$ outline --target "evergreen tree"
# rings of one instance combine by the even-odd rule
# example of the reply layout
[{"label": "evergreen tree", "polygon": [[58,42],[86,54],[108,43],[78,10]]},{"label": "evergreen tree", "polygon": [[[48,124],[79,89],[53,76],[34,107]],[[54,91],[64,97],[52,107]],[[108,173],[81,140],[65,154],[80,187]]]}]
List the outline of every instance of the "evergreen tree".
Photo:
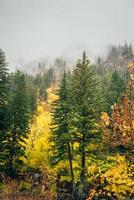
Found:
[{"label": "evergreen tree", "polygon": [[4,151],[5,151],[3,142],[4,142],[6,136],[7,122],[6,118],[7,114],[8,95],[8,73],[7,64],[4,52],[0,49],[0,167],[2,163],[3,165],[3,158],[4,160],[3,155]]},{"label": "evergreen tree", "polygon": [[56,160],[57,161],[64,160],[67,158],[68,158],[70,167],[70,173],[72,181],[74,180],[74,176],[72,164],[72,157],[71,146],[70,121],[70,110],[68,98],[68,88],[67,77],[66,72],[64,72],[63,77],[61,81],[60,87],[58,91],[58,96],[59,96],[58,100],[56,100],[54,104],[55,108],[53,114],[53,120],[52,124],[53,126],[52,131],[53,135],[52,140],[54,143],[54,157]]},{"label": "evergreen tree", "polygon": [[126,86],[125,88],[125,83],[123,79],[120,74],[116,71],[114,71],[112,75],[109,89],[107,96],[108,94],[108,102],[109,106],[108,110],[110,111],[111,110],[111,106],[115,103],[117,103],[118,100],[121,96],[125,90]]},{"label": "evergreen tree", "polygon": [[46,73],[45,80],[46,88],[50,87],[51,84],[55,83],[56,79],[55,81],[56,76],[55,78],[55,72],[56,74],[54,67],[50,67]]},{"label": "evergreen tree", "polygon": [[34,77],[31,75],[29,75],[25,74],[25,77],[27,90],[29,101],[31,115],[32,117],[34,113],[35,113],[37,105],[37,99],[38,95],[36,94],[38,94],[37,89],[37,87],[34,83]]},{"label": "evergreen tree", "polygon": [[11,100],[9,107],[9,119],[8,117],[9,123],[9,127],[7,137],[5,143],[5,147],[6,151],[5,155],[6,159],[5,162],[6,168],[8,175],[12,176],[13,177],[16,175],[17,169],[22,162],[20,158],[21,157],[25,155],[25,150],[24,146],[25,138],[27,138],[29,122],[30,118],[29,111],[29,104],[27,91],[25,77],[23,73],[19,71],[17,71],[14,76],[14,88]]},{"label": "evergreen tree", "polygon": [[98,84],[95,77],[93,66],[92,66],[87,58],[86,54],[84,51],[82,58],[82,60],[78,60],[78,62],[75,69],[72,77],[71,86],[71,94],[72,98],[73,110],[75,116],[75,120],[74,124],[78,131],[75,135],[75,139],[79,144],[79,152],[81,155],[81,169],[80,180],[83,185],[85,181],[86,171],[86,155],[87,147],[97,135],[94,132],[96,119],[97,115],[96,114],[95,108],[97,108],[97,98],[96,100],[97,84]]}]

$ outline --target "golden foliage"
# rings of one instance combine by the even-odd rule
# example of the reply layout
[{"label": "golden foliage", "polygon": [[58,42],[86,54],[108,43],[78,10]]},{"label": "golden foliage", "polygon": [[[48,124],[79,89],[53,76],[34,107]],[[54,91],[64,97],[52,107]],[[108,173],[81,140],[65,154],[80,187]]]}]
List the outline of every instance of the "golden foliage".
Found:
[{"label": "golden foliage", "polygon": [[[104,164],[100,163],[96,164],[95,163],[88,168],[88,172],[91,178],[91,181],[94,182],[94,189],[93,187],[90,193],[90,198],[88,199],[92,199],[94,195],[98,195],[103,192],[105,191],[105,193],[113,194],[119,199],[126,199],[126,196],[130,196],[133,192],[134,184],[133,175],[134,175],[133,171],[134,167],[133,165],[129,165],[126,161],[125,156],[122,156],[118,154],[115,156],[107,156],[107,158],[106,162],[109,163],[111,160],[111,164],[107,164],[107,167],[105,168]],[[101,185],[101,191],[97,189],[99,185],[100,187]]]},{"label": "golden foliage", "polygon": [[109,121],[109,117],[107,113],[106,112],[102,112],[101,119],[102,124],[107,127],[108,126],[110,122]]},{"label": "golden foliage", "polygon": [[52,153],[50,149],[51,149],[51,144],[49,140],[51,132],[50,130],[51,118],[51,112],[50,114],[51,108],[51,104],[57,97],[54,93],[56,89],[55,88],[53,85],[52,87],[47,89],[48,97],[48,101],[46,102],[39,102],[38,107],[37,105],[37,110],[30,127],[30,132],[29,137],[26,141],[26,154],[27,158],[25,159],[25,163],[31,166],[42,167],[48,165],[49,165],[49,159]]},{"label": "golden foliage", "polygon": [[57,86],[53,86],[47,89],[48,100],[46,101],[50,104],[54,101],[58,99],[58,96],[56,94]]},{"label": "golden foliage", "polygon": [[133,175],[132,168],[133,168],[132,164],[130,167],[129,165],[126,161],[124,156],[118,155],[117,156],[112,158],[113,159],[116,161],[116,165],[115,166],[111,168],[102,175],[102,177],[107,179],[108,184],[105,188],[107,191],[112,192],[120,199],[126,198],[124,197],[133,193],[134,184],[134,180],[132,179]]},{"label": "golden foliage", "polygon": [[27,156],[26,163],[32,166],[38,166],[38,168],[41,164],[41,166],[47,163],[49,159],[50,153],[49,151],[51,146],[50,145],[49,140],[50,128],[49,124],[51,123],[51,117],[49,112],[45,110],[45,104],[41,103],[38,106],[37,111],[37,113],[34,117],[33,123],[31,125],[30,129],[30,133],[29,137],[26,141],[26,154]]}]

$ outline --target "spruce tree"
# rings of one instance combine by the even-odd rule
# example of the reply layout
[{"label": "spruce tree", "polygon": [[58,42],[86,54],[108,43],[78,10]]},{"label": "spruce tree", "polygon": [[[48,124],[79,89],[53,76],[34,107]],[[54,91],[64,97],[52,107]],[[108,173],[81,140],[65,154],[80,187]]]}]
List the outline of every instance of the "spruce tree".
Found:
[{"label": "spruce tree", "polygon": [[75,116],[74,125],[77,128],[78,132],[74,135],[75,137],[75,141],[79,143],[79,147],[78,152],[81,156],[81,169],[80,178],[81,184],[85,184],[86,172],[86,156],[87,146],[91,143],[93,138],[95,138],[95,134],[94,131],[97,114],[95,110],[95,106],[97,108],[96,98],[97,86],[97,80],[96,80],[93,67],[88,60],[85,52],[83,52],[82,60],[78,60],[78,63],[76,64],[76,68],[73,73],[72,77],[71,86],[71,93],[72,99],[73,111]]},{"label": "spruce tree", "polygon": [[5,149],[4,146],[4,142],[6,135],[7,126],[7,122],[6,118],[8,114],[7,113],[8,96],[8,73],[7,64],[5,56],[5,54],[0,48],[0,166],[2,166],[4,157],[4,153]]},{"label": "spruce tree", "polygon": [[118,103],[117,102],[123,93],[126,89],[125,83],[123,79],[119,73],[120,72],[114,71],[112,75],[110,84],[108,94],[107,93],[108,97],[107,95],[108,98],[107,98],[109,106],[108,110],[111,112],[111,107],[114,103]]},{"label": "spruce tree", "polygon": [[6,158],[6,162],[5,162],[8,175],[12,176],[13,177],[16,175],[17,169],[22,163],[21,159],[19,158],[25,155],[25,149],[24,145],[25,139],[28,135],[30,115],[29,114],[29,104],[27,91],[25,77],[23,73],[19,71],[17,71],[14,76],[14,88],[11,100],[9,107],[9,116],[8,121],[9,119],[9,125],[8,134],[5,143],[6,155],[5,153]]},{"label": "spruce tree", "polygon": [[72,164],[71,139],[71,135],[70,130],[71,132],[70,125],[70,109],[68,97],[68,85],[66,72],[64,72],[60,85],[59,89],[57,93],[59,98],[55,101],[54,106],[53,118],[52,123],[53,128],[52,129],[53,136],[51,138],[54,143],[54,158],[57,162],[61,160],[65,160],[67,159],[69,160],[70,172],[72,182],[74,180],[74,176]]},{"label": "spruce tree", "polygon": [[37,102],[38,92],[37,87],[34,83],[34,76],[26,74],[25,75],[26,84],[28,96],[30,108],[31,117],[32,116],[35,114],[37,106]]}]

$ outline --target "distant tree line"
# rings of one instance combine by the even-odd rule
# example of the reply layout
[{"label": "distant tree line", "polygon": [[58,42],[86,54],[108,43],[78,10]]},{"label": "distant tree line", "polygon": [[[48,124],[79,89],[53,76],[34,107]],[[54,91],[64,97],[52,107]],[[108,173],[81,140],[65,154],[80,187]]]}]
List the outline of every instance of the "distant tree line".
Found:
[{"label": "distant tree line", "polygon": [[131,59],[133,55],[133,52],[132,45],[130,42],[129,45],[126,41],[124,44],[125,45],[120,45],[120,44],[117,46],[112,45],[109,47],[109,51],[108,54],[107,59],[117,59],[117,58],[119,59],[124,58]]},{"label": "distant tree line", "polygon": [[[134,105],[133,80],[133,65],[129,69],[127,65],[125,71],[113,68],[108,68],[104,71],[103,63],[100,59],[96,64],[91,64],[85,52],[82,55],[82,59],[78,60],[72,73],[66,67],[66,63],[61,59],[56,59],[55,64],[46,70],[43,65],[39,64],[39,73],[33,76],[19,71],[13,73],[9,73],[5,55],[5,53],[0,49],[0,170],[4,172],[11,177],[15,177],[23,165],[23,158],[25,155],[25,140],[28,136],[30,123],[33,117],[36,112],[36,108],[39,101],[47,101],[47,88],[54,84],[60,83],[57,92],[58,98],[53,102],[52,109],[52,113],[51,134],[50,139],[52,155],[50,159],[51,165],[57,165],[62,161],[68,160],[68,167],[67,171],[59,169],[60,176],[69,173],[72,184],[78,182],[80,188],[83,192],[90,176],[90,172],[88,172],[89,158],[99,159],[98,157],[102,159],[103,165],[107,156],[116,155],[116,153],[125,155],[127,162],[131,164],[133,150],[131,142],[133,139],[133,122],[134,114],[133,109]],[[108,59],[114,58],[118,59],[121,55],[124,59],[132,61],[132,49],[131,45],[126,45],[112,48],[108,55]],[[108,184],[105,178],[102,187],[104,187]],[[79,166],[75,167],[74,164],[79,163]]]}]

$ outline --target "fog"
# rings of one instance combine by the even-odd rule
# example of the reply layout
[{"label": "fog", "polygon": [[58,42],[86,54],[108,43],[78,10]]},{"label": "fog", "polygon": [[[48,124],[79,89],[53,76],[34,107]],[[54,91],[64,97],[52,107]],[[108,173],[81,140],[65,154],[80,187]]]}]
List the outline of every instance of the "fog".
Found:
[{"label": "fog", "polygon": [[0,47],[5,51],[9,65],[12,69],[33,61],[43,59],[52,60],[56,57],[63,57],[69,62],[75,61],[81,54],[83,50],[86,50],[90,59],[92,60],[99,54],[104,55],[109,44],[115,44],[124,43],[124,41],[131,42],[134,44],[134,28],[133,24],[134,14],[133,10],[134,6],[134,0],[59,0],[0,0]]}]

